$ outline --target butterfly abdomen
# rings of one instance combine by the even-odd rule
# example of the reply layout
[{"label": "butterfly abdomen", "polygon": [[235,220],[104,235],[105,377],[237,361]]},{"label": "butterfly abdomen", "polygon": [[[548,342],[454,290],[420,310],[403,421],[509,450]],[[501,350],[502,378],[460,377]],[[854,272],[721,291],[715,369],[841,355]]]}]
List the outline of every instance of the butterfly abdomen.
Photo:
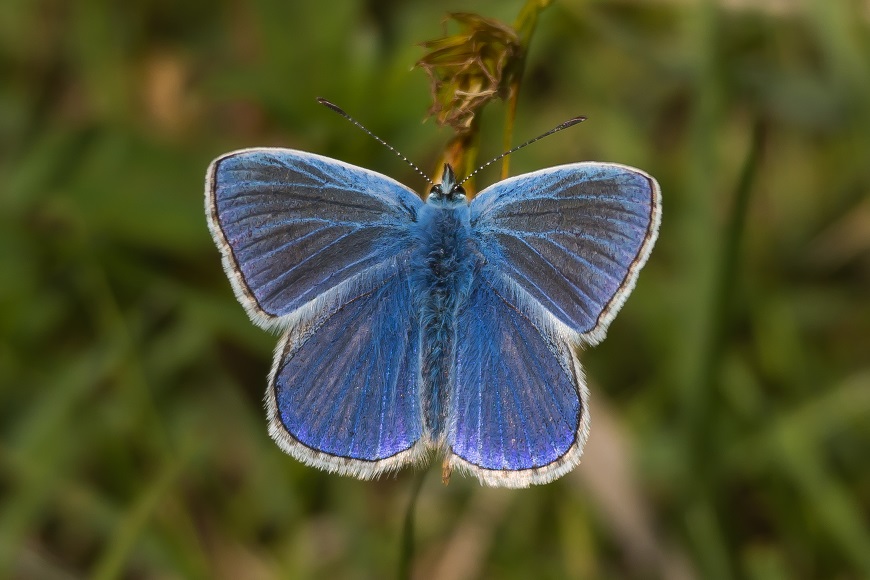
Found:
[{"label": "butterfly abdomen", "polygon": [[418,247],[412,264],[413,280],[422,333],[421,339],[423,416],[427,432],[433,441],[442,439],[449,391],[455,357],[456,313],[467,295],[473,275],[473,258],[469,248],[469,207],[464,201],[458,204],[440,204],[428,203],[421,210],[418,217]]}]

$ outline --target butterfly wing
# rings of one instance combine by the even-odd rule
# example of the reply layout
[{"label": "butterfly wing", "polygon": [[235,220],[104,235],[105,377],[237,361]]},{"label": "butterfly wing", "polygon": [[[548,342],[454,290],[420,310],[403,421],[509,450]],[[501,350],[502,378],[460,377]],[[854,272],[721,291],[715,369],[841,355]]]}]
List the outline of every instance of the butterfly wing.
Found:
[{"label": "butterfly wing", "polygon": [[456,353],[453,387],[449,404],[448,441],[451,466],[476,476],[483,484],[504,487],[525,487],[548,482],[568,472],[578,463],[588,432],[587,396],[581,368],[574,351],[573,332],[536,304],[522,310],[515,308],[516,295],[511,282],[493,268],[483,267],[475,276],[465,303],[458,313]]},{"label": "butterfly wing", "polygon": [[261,148],[232,152],[216,159],[209,167],[206,180],[206,212],[213,237],[222,253],[224,266],[239,300],[245,307],[254,322],[263,327],[286,327],[289,315],[318,296],[385,262],[409,247],[409,227],[423,202],[412,191],[386,176],[325,157],[293,150]]},{"label": "butterfly wing", "polygon": [[603,340],[608,326],[633,288],[639,271],[646,261],[656,239],[661,215],[659,185],[653,178],[640,170],[616,164],[587,162],[561,166],[515,177],[498,183],[482,191],[471,203],[471,223],[481,251],[489,263],[507,276],[518,286],[521,296],[515,306],[522,307],[527,298],[541,306],[577,333],[583,342],[595,344]]},{"label": "butterfly wing", "polygon": [[596,344],[630,292],[656,238],[660,217],[660,194],[657,182],[642,171],[614,164],[582,163],[557,167],[505,180],[481,192],[470,205],[472,237],[482,258],[466,300],[458,313],[454,381],[449,405],[448,440],[452,467],[472,473],[486,485],[516,487],[545,483],[570,471],[579,461],[589,428],[587,392],[576,350],[581,341]]},{"label": "butterfly wing", "polygon": [[272,436],[283,450],[306,464],[330,471],[367,479],[417,460],[425,452],[420,392],[420,345],[418,317],[412,312],[411,293],[405,267],[401,262],[393,262],[383,280],[370,279],[354,299],[329,301],[303,324],[295,325],[286,333],[277,350],[267,393],[267,408]]},{"label": "butterfly wing", "polygon": [[408,256],[413,249],[410,230],[422,201],[410,190],[385,176],[331,159],[297,151],[278,149],[251,149],[230,153],[215,160],[208,169],[206,184],[206,208],[210,229],[223,257],[224,266],[238,298],[258,325],[286,330],[276,352],[266,397],[271,434],[281,448],[301,461],[333,472],[369,478],[414,460],[424,451],[419,390],[419,321],[413,313],[407,273]]}]

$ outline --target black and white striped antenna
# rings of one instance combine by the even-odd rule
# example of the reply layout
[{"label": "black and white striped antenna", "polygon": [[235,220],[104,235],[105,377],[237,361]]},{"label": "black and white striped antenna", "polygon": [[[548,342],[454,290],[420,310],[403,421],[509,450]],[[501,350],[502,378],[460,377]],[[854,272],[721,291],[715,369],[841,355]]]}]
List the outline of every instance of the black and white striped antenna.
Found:
[{"label": "black and white striped antenna", "polygon": [[457,185],[462,185],[481,170],[512,153],[548,136],[568,128],[586,120],[586,116],[578,116],[562,123],[556,127],[505,152],[485,163],[473,171],[461,181]]},{"label": "black and white striped antenna", "polygon": [[425,179],[429,184],[434,185],[434,182],[417,166],[401,153],[368,129],[338,106],[322,97],[318,97],[316,101],[339,114],[362,130],[393,152],[403,160]]},{"label": "black and white striped antenna", "polygon": [[[328,108],[339,114],[362,130],[397,155],[411,167],[430,184],[434,186],[434,183],[421,169],[401,153],[390,145],[385,141],[376,135],[338,106],[324,98],[318,96],[317,101]],[[515,147],[501,154],[480,166],[463,179],[458,185],[464,183],[483,169],[503,158],[541,139],[580,123],[588,119],[584,116],[578,116],[562,123],[550,130]]]}]

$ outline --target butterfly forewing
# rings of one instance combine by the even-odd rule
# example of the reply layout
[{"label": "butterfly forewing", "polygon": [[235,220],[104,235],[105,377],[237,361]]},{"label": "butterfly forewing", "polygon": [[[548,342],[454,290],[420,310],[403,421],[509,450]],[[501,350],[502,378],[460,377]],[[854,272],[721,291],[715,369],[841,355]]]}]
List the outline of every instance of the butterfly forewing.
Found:
[{"label": "butterfly forewing", "polygon": [[471,204],[472,223],[481,251],[490,263],[512,279],[535,301],[580,335],[584,341],[594,344],[603,339],[607,327],[633,287],[638,273],[648,256],[656,237],[660,218],[660,194],[657,182],[642,171],[621,165],[605,163],[580,163],[551,168],[502,181],[481,192]]},{"label": "butterfly forewing", "polygon": [[409,226],[422,202],[412,191],[383,175],[317,155],[285,149],[251,149],[230,153],[215,160],[208,170],[206,186],[206,210],[212,234],[223,255],[225,268],[237,295],[255,322],[263,326],[282,326],[282,319],[313,299],[394,256],[409,244]]}]

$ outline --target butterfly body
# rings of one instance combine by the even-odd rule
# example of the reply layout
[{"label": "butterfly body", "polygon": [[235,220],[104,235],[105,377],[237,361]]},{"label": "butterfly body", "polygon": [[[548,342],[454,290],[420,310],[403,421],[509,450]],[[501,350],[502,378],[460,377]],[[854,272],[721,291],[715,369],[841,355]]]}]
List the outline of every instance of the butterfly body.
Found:
[{"label": "butterfly body", "polygon": [[265,398],[271,434],[283,450],[309,465],[366,479],[423,460],[432,449],[442,453],[451,467],[473,474],[485,485],[520,487],[549,481],[571,470],[578,462],[589,427],[588,397],[577,352],[580,345],[598,343],[630,290],[654,243],[660,217],[659,185],[642,171],[616,164],[578,163],[515,177],[491,186],[469,203],[448,166],[426,201],[388,177],[325,157],[284,149],[249,149],[216,158],[206,174],[206,209],[209,225],[237,296],[257,324],[282,331]]},{"label": "butterfly body", "polygon": [[429,438],[434,442],[443,439],[445,413],[455,349],[457,310],[462,304],[471,284],[475,262],[470,233],[470,213],[468,204],[463,200],[430,199],[420,210],[414,227],[418,246],[411,264],[412,278],[412,293],[416,298],[414,302],[422,331],[423,416]]}]

